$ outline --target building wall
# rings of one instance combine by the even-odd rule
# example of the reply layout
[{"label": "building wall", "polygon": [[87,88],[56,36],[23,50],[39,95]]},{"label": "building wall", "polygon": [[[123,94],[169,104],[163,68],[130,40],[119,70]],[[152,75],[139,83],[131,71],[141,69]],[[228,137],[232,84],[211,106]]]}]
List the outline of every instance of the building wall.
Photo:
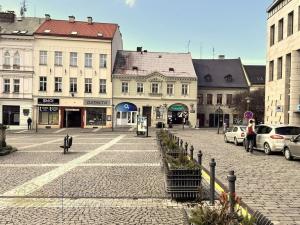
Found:
[{"label": "building wall", "polygon": [[[299,72],[300,62],[298,50],[300,49],[300,20],[299,1],[295,0],[292,0],[276,13],[268,18],[267,23],[268,34],[267,43],[267,51],[266,84],[265,104],[266,104],[265,122],[272,124],[295,124],[300,125],[300,114],[296,111],[299,104],[300,88]],[[288,14],[293,11],[294,12],[293,33],[292,35],[288,36],[287,30],[288,26]],[[284,19],[283,40],[278,40],[278,23],[282,18]],[[278,69],[278,58],[283,57],[282,74],[282,79],[277,79]],[[271,25],[275,25],[275,36],[274,45],[270,46],[271,31]],[[274,80],[270,82],[270,61],[274,61]],[[291,53],[291,70],[288,64],[287,55]],[[290,70],[290,76],[288,75]]]}]

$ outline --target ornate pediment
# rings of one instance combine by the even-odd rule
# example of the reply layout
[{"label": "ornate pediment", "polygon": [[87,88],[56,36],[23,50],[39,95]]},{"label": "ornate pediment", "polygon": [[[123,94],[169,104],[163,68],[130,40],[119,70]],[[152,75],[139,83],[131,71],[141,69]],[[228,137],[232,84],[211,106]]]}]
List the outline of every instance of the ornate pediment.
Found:
[{"label": "ornate pediment", "polygon": [[148,81],[153,82],[162,82],[166,80],[166,77],[162,74],[158,72],[154,72],[148,75],[147,76]]}]

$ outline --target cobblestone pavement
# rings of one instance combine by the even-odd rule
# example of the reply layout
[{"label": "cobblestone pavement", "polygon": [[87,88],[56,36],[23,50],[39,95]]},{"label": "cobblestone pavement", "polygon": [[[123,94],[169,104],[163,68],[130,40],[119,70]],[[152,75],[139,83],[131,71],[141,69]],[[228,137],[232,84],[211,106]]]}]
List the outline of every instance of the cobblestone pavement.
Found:
[{"label": "cobblestone pavement", "polygon": [[209,162],[211,158],[215,158],[217,164],[216,171],[216,175],[226,187],[228,182],[226,178],[229,171],[234,170],[237,176],[236,186],[238,195],[252,208],[261,212],[276,224],[284,225],[289,224],[300,224],[300,160],[294,161],[288,161],[280,154],[275,154],[268,156],[261,152],[255,151],[254,154],[246,153],[242,146],[236,146],[232,144],[225,144],[223,140],[223,135],[217,135],[215,130],[203,130],[174,130],[174,133],[184,140],[191,144],[195,147],[194,157],[196,157],[197,151],[201,149],[203,153],[203,164],[209,170]]},{"label": "cobblestone pavement", "polygon": [[[162,225],[187,224],[186,214],[182,206],[167,199],[165,191],[165,181],[160,154],[156,145],[155,135],[146,139],[136,137],[134,132],[129,132],[125,130],[119,130],[113,133],[99,129],[68,129],[54,130],[41,130],[36,134],[32,131],[9,131],[7,135],[8,144],[18,147],[19,151],[7,156],[0,157],[0,167],[1,171],[0,182],[0,224],[25,225],[68,224],[94,224],[116,225],[145,224]],[[64,155],[60,146],[63,142],[63,138],[67,133],[73,137],[73,145],[69,153]]]}]

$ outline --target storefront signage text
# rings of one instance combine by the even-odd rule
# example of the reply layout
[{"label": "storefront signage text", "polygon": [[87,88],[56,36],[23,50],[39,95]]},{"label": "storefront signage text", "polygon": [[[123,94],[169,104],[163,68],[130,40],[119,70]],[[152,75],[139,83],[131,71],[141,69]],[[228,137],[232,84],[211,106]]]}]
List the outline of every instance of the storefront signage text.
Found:
[{"label": "storefront signage text", "polygon": [[38,98],[38,104],[54,105],[59,105],[59,99],[45,98]]},{"label": "storefront signage text", "polygon": [[59,111],[59,107],[51,106],[40,106],[39,109],[40,112],[58,112]]},{"label": "storefront signage text", "polygon": [[94,105],[109,106],[110,104],[110,100],[84,100],[84,104],[87,105]]}]

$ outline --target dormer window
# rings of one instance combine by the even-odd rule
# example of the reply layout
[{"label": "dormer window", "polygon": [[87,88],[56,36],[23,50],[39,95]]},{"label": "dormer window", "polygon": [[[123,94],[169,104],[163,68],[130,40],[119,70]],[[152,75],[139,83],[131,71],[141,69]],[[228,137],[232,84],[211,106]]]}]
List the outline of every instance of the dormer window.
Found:
[{"label": "dormer window", "polygon": [[72,31],[71,34],[73,35],[77,35],[79,33],[76,31]]},{"label": "dormer window", "polygon": [[229,74],[224,77],[224,78],[226,81],[227,82],[232,82],[233,80],[233,78],[231,74]]},{"label": "dormer window", "polygon": [[209,74],[208,74],[204,76],[205,81],[207,82],[211,82],[212,80],[212,76]]},{"label": "dormer window", "polygon": [[45,32],[43,33],[50,33],[52,31],[48,29],[47,29],[43,31]]},{"label": "dormer window", "polygon": [[132,70],[136,70],[137,72],[138,68],[137,66],[133,66],[132,69]]},{"label": "dormer window", "polygon": [[175,71],[174,68],[169,68],[169,72],[174,72]]}]

